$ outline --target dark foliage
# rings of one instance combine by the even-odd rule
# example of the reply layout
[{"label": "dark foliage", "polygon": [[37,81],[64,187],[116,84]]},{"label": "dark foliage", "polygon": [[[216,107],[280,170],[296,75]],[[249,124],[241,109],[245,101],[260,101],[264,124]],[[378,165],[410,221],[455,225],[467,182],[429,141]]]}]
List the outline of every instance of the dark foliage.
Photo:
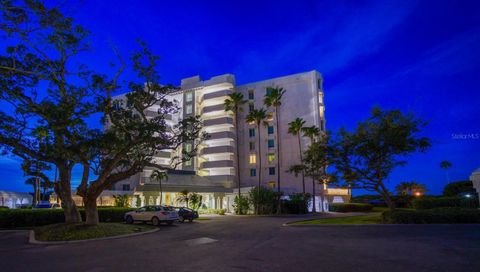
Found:
[{"label": "dark foliage", "polygon": [[424,197],[426,198],[414,199],[412,203],[413,208],[418,209],[429,209],[443,207],[460,207],[473,208],[477,208],[479,203],[477,198],[475,197],[468,198],[464,197]]},{"label": "dark foliage", "polygon": [[343,204],[337,203],[338,204],[333,204],[329,205],[329,210],[333,212],[367,212],[372,210],[373,209],[373,205],[369,204],[357,203],[347,203]]},{"label": "dark foliage", "polygon": [[399,209],[392,211],[385,211],[382,215],[382,219],[384,223],[401,224],[428,224],[437,223],[442,224],[465,223],[480,223],[480,210],[476,209],[452,207],[448,208],[439,208],[424,210],[413,210]]}]

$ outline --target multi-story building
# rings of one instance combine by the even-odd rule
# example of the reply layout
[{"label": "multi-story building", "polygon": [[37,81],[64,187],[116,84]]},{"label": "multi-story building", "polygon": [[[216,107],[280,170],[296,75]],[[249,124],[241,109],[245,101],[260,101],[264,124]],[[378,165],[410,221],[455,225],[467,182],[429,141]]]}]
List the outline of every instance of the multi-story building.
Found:
[{"label": "multi-story building", "polygon": [[[189,161],[185,162],[174,170],[169,171],[169,177],[162,185],[163,191],[162,204],[174,205],[180,191],[185,190],[202,194],[204,205],[210,208],[222,208],[231,209],[234,197],[238,194],[237,182],[240,182],[242,193],[247,193],[252,187],[257,185],[260,172],[262,185],[275,188],[278,174],[281,180],[281,189],[286,195],[302,191],[302,178],[286,171],[293,165],[300,162],[298,143],[296,136],[288,134],[288,123],[298,117],[306,121],[305,126],[316,126],[325,132],[324,100],[321,75],[316,71],[307,72],[236,86],[234,75],[226,74],[202,81],[199,76],[183,79],[180,90],[172,94],[167,98],[177,102],[180,108],[179,112],[168,117],[168,122],[173,125],[183,118],[189,116],[200,115],[203,122],[203,129],[211,136],[201,144],[196,157]],[[122,190],[135,196],[132,201],[133,206],[152,204],[159,204],[159,183],[149,179],[153,169],[145,169],[144,171],[124,181],[117,183],[113,189],[117,191]],[[255,108],[265,108],[263,102],[268,87],[281,87],[286,90],[279,112],[279,120],[275,120],[274,108],[268,108],[267,126],[258,129],[244,120],[248,112]],[[232,92],[241,92],[247,101],[238,117],[238,128],[233,113],[224,111],[224,102]],[[181,153],[181,149],[191,149],[194,143],[186,143],[178,150],[160,150],[156,159],[158,163],[168,165],[172,157]],[[347,190],[339,189],[331,190],[317,186],[317,200],[320,190],[326,190],[329,202],[342,202],[348,199]],[[306,191],[312,193],[312,181],[306,177]],[[304,151],[309,142],[308,138],[302,138],[301,144]],[[155,115],[159,110],[153,107],[148,114]],[[239,167],[239,180],[237,180],[236,172],[237,158]],[[235,154],[237,144],[239,148],[239,154]],[[258,171],[261,159],[262,171]],[[258,144],[258,132],[261,136]]]}]

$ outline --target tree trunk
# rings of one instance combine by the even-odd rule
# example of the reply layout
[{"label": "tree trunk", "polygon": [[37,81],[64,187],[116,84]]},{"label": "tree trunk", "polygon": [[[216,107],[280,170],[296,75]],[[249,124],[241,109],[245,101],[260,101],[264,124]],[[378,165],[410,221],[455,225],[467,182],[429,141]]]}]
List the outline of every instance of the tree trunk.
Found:
[{"label": "tree trunk", "polygon": [[162,191],[162,181],[163,180],[159,179],[159,188],[160,192],[159,201],[159,205],[162,205],[163,189]]},{"label": "tree trunk", "polygon": [[71,192],[70,183],[71,173],[71,169],[66,166],[61,166],[63,167],[59,167],[59,171],[60,179],[58,183],[58,191],[60,198],[62,201],[62,207],[64,211],[65,223],[81,223],[81,217],[73,200]]},{"label": "tree trunk", "polygon": [[[300,132],[298,132],[297,136],[299,148],[299,151],[300,163],[303,164],[303,158],[302,154],[301,141]],[[305,180],[304,169],[302,169],[302,181],[303,193],[305,196]]]},{"label": "tree trunk", "polygon": [[256,213],[258,216],[259,212],[259,198],[260,188],[261,184],[262,174],[261,149],[261,145],[260,128],[261,123],[257,123],[258,143],[258,147],[259,153],[258,151],[259,157],[259,175],[258,179],[257,198]]},{"label": "tree trunk", "polygon": [[85,211],[85,221],[87,225],[98,225],[99,223],[99,219],[97,207],[97,200],[96,202],[97,196],[93,195],[85,198],[84,197]]},{"label": "tree trunk", "polygon": [[311,203],[313,204],[312,211],[314,213],[316,213],[316,207],[315,192],[316,191],[315,188],[315,180],[316,179],[312,178],[312,189],[313,187],[312,198],[313,202]]},{"label": "tree trunk", "polygon": [[33,183],[34,190],[33,205],[34,206],[36,206],[38,203],[37,198],[37,194],[38,190],[37,181],[38,180],[36,177]]},{"label": "tree trunk", "polygon": [[380,188],[381,189],[377,191],[383,196],[383,197],[387,204],[388,207],[392,212],[395,208],[395,204],[392,200],[388,191],[381,181],[379,186]]},{"label": "tree trunk", "polygon": [[238,110],[235,110],[235,114],[236,136],[236,159],[236,171],[238,190],[238,203],[240,203],[241,193],[240,173],[239,168],[239,157],[240,159],[239,152],[239,146],[238,119]]}]

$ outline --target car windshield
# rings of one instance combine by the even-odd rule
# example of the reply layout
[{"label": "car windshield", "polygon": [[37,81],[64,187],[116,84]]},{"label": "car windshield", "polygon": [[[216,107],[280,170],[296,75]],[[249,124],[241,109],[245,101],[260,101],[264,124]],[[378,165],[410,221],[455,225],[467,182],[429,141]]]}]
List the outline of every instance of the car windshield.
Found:
[{"label": "car windshield", "polygon": [[163,206],[163,209],[166,211],[174,211],[174,208],[170,206]]}]

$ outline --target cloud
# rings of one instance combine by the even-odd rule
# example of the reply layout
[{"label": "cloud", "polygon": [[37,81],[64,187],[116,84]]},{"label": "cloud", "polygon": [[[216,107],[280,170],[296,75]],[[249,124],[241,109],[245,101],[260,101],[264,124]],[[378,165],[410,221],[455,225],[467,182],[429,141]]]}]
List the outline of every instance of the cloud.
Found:
[{"label": "cloud", "polygon": [[394,28],[402,23],[414,9],[413,2],[404,1],[399,5],[387,1],[383,1],[370,6],[357,8],[348,7],[343,8],[338,12],[325,12],[320,14],[326,14],[305,31],[288,35],[283,35],[283,40],[272,41],[270,47],[248,51],[242,57],[234,72],[239,75],[254,75],[260,78],[275,75],[281,71],[288,71],[306,69],[302,67],[312,67],[312,69],[320,69],[322,73],[330,73],[340,70],[356,60],[378,50],[389,38]]}]

